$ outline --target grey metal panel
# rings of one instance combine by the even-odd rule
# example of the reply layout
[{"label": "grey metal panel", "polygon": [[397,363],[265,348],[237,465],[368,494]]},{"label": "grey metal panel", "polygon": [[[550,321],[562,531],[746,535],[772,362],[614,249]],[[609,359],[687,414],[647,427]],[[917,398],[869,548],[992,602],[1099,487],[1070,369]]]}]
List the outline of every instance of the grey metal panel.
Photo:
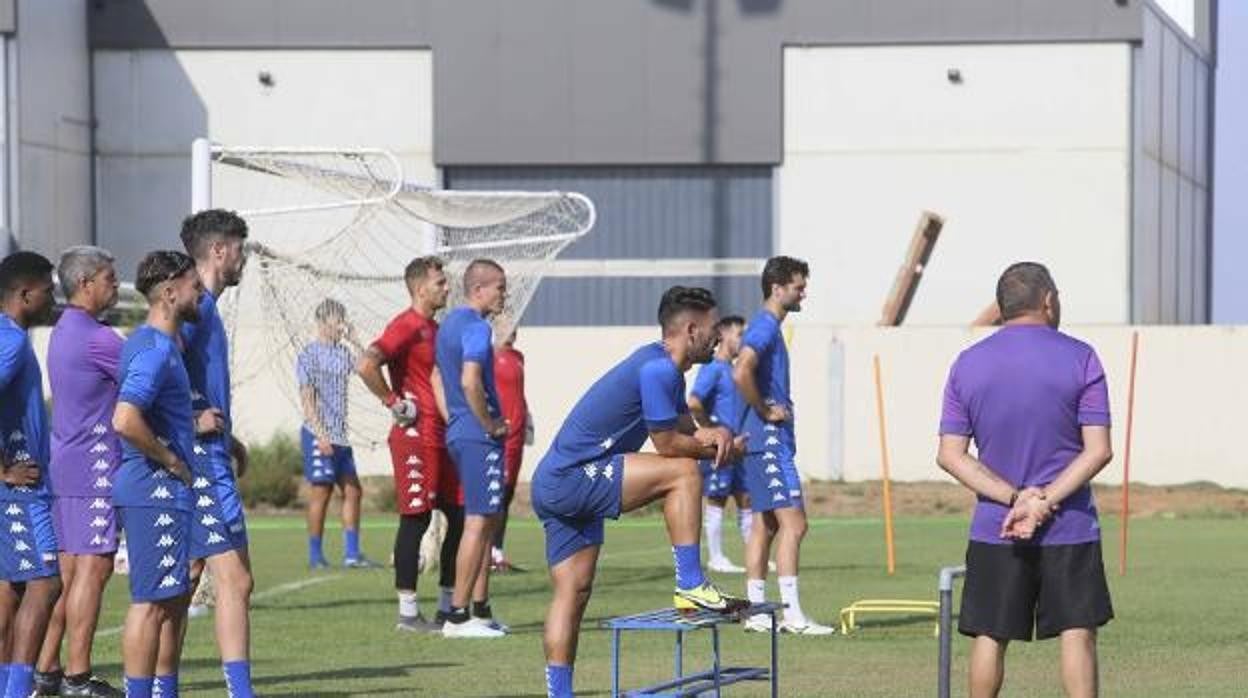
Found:
[{"label": "grey metal panel", "polygon": [[16,29],[16,0],[0,0],[0,33],[13,33]]},{"label": "grey metal panel", "polygon": [[1195,134],[1194,135],[1194,166],[1191,175],[1195,181],[1204,187],[1208,186],[1210,151],[1209,129],[1210,125],[1210,86],[1211,72],[1205,62],[1197,60],[1195,64],[1194,93],[1193,101]]},{"label": "grey metal panel", "polygon": [[1135,183],[1132,246],[1132,322],[1146,324],[1159,322],[1161,315],[1161,243],[1160,194],[1161,170],[1156,160],[1150,157],[1142,157],[1135,162]]},{"label": "grey metal panel", "polygon": [[1193,204],[1193,281],[1194,285],[1193,294],[1194,317],[1192,321],[1196,323],[1206,323],[1210,321],[1210,309],[1208,296],[1211,267],[1209,244],[1209,225],[1208,206],[1210,198],[1208,192],[1202,189],[1197,191]]},{"label": "grey metal panel", "polygon": [[1195,322],[1193,290],[1196,281],[1193,272],[1195,231],[1194,226],[1193,200],[1195,196],[1193,187],[1189,179],[1180,177],[1179,182],[1179,191],[1177,213],[1177,253],[1175,257],[1177,322],[1185,324]]},{"label": "grey metal panel", "polygon": [[564,258],[579,259],[745,258],[770,256],[772,240],[773,192],[771,168],[758,166],[665,167],[456,167],[445,170],[446,185],[456,189],[530,190],[580,191],[594,200],[598,217],[593,231],[563,254]]},{"label": "grey metal panel", "polygon": [[1180,111],[1179,86],[1183,46],[1173,32],[1163,29],[1161,47],[1162,58],[1161,63],[1161,159],[1163,164],[1177,168],[1179,161],[1179,119]]},{"label": "grey metal panel", "polygon": [[1160,157],[1162,128],[1161,124],[1162,31],[1162,24],[1151,12],[1144,15],[1143,42],[1139,48],[1133,50],[1140,58],[1136,63],[1135,89],[1141,114],[1140,131],[1136,134],[1137,142],[1154,157]]},{"label": "grey metal panel", "polygon": [[760,304],[758,282],[755,277],[639,277],[609,278],[548,278],[541,282],[521,321],[522,326],[624,326],[655,325],[659,299],[664,291],[673,285],[702,286],[711,289],[719,302],[721,314],[741,314],[747,316]]},{"label": "grey metal panel", "polygon": [[1160,205],[1160,246],[1159,283],[1161,299],[1160,316],[1157,321],[1164,324],[1172,324],[1178,321],[1178,280],[1177,276],[1179,239],[1180,235],[1178,216],[1179,177],[1175,170],[1164,166],[1161,170]]},{"label": "grey metal panel", "polygon": [[1179,71],[1178,128],[1178,150],[1179,154],[1178,167],[1181,174],[1187,178],[1195,178],[1195,150],[1197,114],[1194,102],[1196,73],[1194,68],[1198,62],[1196,54],[1185,47],[1181,50]]},{"label": "grey metal panel", "polygon": [[90,39],[92,48],[226,48],[235,47],[268,48],[332,47],[429,47],[431,43],[431,0],[221,0],[112,0],[90,3]]}]

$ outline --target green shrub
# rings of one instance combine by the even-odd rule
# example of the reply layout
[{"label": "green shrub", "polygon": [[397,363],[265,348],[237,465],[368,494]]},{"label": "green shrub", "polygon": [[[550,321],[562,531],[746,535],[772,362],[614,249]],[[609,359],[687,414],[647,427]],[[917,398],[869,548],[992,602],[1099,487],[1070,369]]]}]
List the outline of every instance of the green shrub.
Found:
[{"label": "green shrub", "polygon": [[249,447],[248,469],[243,477],[239,479],[240,492],[247,507],[266,505],[279,508],[290,507],[296,503],[298,492],[297,478],[302,472],[302,455],[299,445],[290,435],[278,433],[271,437],[268,442]]},{"label": "green shrub", "polygon": [[363,488],[370,493],[370,500],[375,509],[381,512],[392,513],[397,511],[395,488],[393,478],[388,476],[367,477]]}]

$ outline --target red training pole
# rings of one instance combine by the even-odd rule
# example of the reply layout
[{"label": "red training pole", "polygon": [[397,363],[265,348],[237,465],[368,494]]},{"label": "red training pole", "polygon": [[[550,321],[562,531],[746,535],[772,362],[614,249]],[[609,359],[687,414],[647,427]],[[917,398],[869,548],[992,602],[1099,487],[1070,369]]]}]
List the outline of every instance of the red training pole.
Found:
[{"label": "red training pole", "polygon": [[1139,334],[1137,329],[1132,335],[1129,371],[1127,414],[1124,454],[1119,560],[1119,575],[1126,575],[1128,534],[1130,467],[1133,435],[1134,403]]}]

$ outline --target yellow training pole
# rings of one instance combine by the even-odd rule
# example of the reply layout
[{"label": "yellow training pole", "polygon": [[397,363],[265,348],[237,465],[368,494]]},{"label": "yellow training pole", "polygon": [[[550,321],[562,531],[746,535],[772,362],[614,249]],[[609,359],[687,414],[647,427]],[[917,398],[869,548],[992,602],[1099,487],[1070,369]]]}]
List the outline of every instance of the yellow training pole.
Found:
[{"label": "yellow training pole", "polygon": [[895,557],[890,476],[889,453],[887,443],[886,426],[879,354],[875,354],[873,358],[880,445],[882,462],[883,503],[885,522],[885,533],[888,575],[892,575],[895,571]]}]

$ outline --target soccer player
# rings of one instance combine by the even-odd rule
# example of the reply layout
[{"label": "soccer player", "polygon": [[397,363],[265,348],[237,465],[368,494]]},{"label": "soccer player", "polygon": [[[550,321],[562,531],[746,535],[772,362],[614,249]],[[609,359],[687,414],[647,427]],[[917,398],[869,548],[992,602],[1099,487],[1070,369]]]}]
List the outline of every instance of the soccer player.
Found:
[{"label": "soccer player", "polygon": [[[53,524],[60,547],[59,561],[63,590],[48,627],[36,675],[36,690],[43,695],[108,697],[122,694],[102,679],[92,675],[91,651],[104,589],[112,573],[118,535],[111,495],[121,452],[112,422],[119,387],[118,372],[123,339],[97,317],[117,303],[119,286],[112,255],[98,247],[78,246],[67,249],[61,257],[57,275],[68,303],[50,336],[47,364],[52,397],[52,437],[49,475],[54,497],[52,501]],[[62,638],[68,634],[68,663],[62,668],[60,657]]]},{"label": "soccer player", "polygon": [[436,363],[448,413],[447,446],[463,490],[465,519],[457,556],[452,606],[442,630],[446,637],[498,638],[504,636],[506,627],[494,620],[488,599],[489,557],[491,543],[503,506],[503,440],[509,428],[501,416],[494,377],[492,330],[487,319],[503,310],[506,297],[506,280],[503,268],[491,260],[476,259],[466,267],[463,278],[466,303],[448,314],[439,330],[436,346]]},{"label": "soccer player", "polygon": [[[1089,482],[1111,459],[1110,416],[1105,373],[1093,348],[1059,331],[1060,307],[1057,288],[1045,266],[1025,261],[1008,267],[999,279],[996,294],[1005,327],[961,353],[950,370],[944,394],[937,461],[941,467],[978,496],[970,527],[959,631],[972,638],[969,666],[969,696],[980,698],[997,696],[1004,680],[1004,658],[1009,641],[1060,638],[1062,680],[1067,696],[1089,698],[1098,694],[1097,630],[1114,616],[1103,567],[1098,517]],[[977,445],[977,456],[968,452],[972,437]]]},{"label": "soccer player", "polygon": [[[548,695],[557,698],[572,696],[572,675],[581,620],[590,596],[599,551],[604,539],[604,520],[661,500],[676,567],[674,604],[679,610],[702,608],[734,612],[744,607],[743,600],[724,595],[704,577],[700,559],[701,478],[696,459],[711,458],[719,468],[740,456],[744,437],[734,439],[725,427],[696,428],[687,411],[683,374],[693,365],[710,361],[715,343],[716,301],[708,289],[675,286],[664,293],[657,312],[662,338],[639,348],[594,383],[573,408],[535,472],[532,485],[533,506],[545,529],[546,551],[554,591],[544,627]],[[637,453],[649,437],[658,453]]]},{"label": "soccer player", "polygon": [[[762,525],[753,525],[747,547],[747,595],[751,603],[764,602],[768,557],[773,541],[777,543],[776,562],[781,601],[786,605],[780,631],[808,635],[831,635],[834,629],[814,622],[805,615],[800,604],[798,585],[799,549],[807,529],[799,474],[797,469],[788,355],[780,326],[790,312],[799,312],[805,293],[809,269],[805,261],[779,255],[766,261],[761,280],[763,307],[748,321],[732,376],[742,403],[739,432],[748,435],[748,451],[743,465],[753,511],[761,513]],[[745,622],[748,631],[769,632],[770,616],[756,615]]]},{"label": "soccer player", "polygon": [[[397,631],[438,632],[442,626],[425,618],[419,611],[417,596],[421,541],[430,525],[433,509],[440,508],[446,514],[449,526],[462,517],[456,504],[458,483],[445,448],[445,425],[438,406],[437,385],[433,379],[435,344],[439,327],[433,316],[446,305],[449,292],[448,280],[441,260],[433,256],[415,258],[405,268],[405,281],[412,305],[395,317],[359,360],[358,371],[368,389],[391,410],[395,423],[387,440],[392,458],[396,497],[400,519],[394,545],[395,586],[398,599]],[[441,581],[443,589],[440,605],[450,608],[450,588],[454,583],[454,552],[459,539],[449,532],[442,545]]]},{"label": "soccer player", "polygon": [[[736,391],[732,376],[732,364],[739,350],[745,319],[734,315],[722,318],[716,325],[718,343],[713,360],[700,368],[688,398],[688,409],[699,426],[707,427],[719,425],[732,429],[738,414]],[[749,541],[752,522],[752,514],[740,462],[716,469],[708,459],[699,463],[703,478],[703,493],[706,503],[703,517],[709,555],[708,570],[724,573],[742,573],[745,569],[732,563],[723,552],[722,537],[722,524],[726,502],[731,495],[736,501],[739,528],[744,541]]]},{"label": "soccer player", "polygon": [[136,276],[136,288],[150,303],[146,322],[133,332],[123,346],[120,364],[120,389],[111,423],[122,441],[122,460],[113,489],[113,502],[129,543],[129,583],[132,602],[126,616],[122,639],[125,693],[128,698],[177,695],[181,642],[190,583],[189,554],[191,529],[193,426],[191,385],[177,338],[181,323],[197,320],[202,287],[193,259],[179,251],[155,251],[142,258]]},{"label": "soccer player", "polygon": [[214,208],[193,214],[183,221],[180,237],[189,255],[195,260],[197,273],[205,290],[199,301],[199,320],[182,325],[181,333],[196,415],[196,441],[191,464],[195,474],[190,556],[197,574],[205,564],[211,573],[216,598],[215,633],[228,689],[232,698],[252,698],[250,651],[249,605],[253,584],[242,501],[231,462],[237,462],[240,476],[246,470],[247,450],[232,434],[228,338],[216,302],[226,288],[239,284],[246,259],[244,245],[248,232],[246,221],[233,212]]},{"label": "soccer player", "polygon": [[326,511],[336,483],[343,492],[342,516],[344,551],[343,566],[349,568],[377,567],[361,553],[359,538],[360,506],[362,492],[347,434],[347,383],[354,370],[355,358],[359,353],[352,326],[348,323],[346,308],[336,300],[326,298],[315,308],[314,315],[317,326],[317,338],[302,349],[296,360],[296,372],[304,414],[304,423],[301,429],[301,447],[304,459],[304,476],[310,486],[309,503],[307,515],[309,567],[313,569],[330,567],[322,551],[322,537]]},{"label": "soccer player", "polygon": [[524,446],[532,440],[532,427],[525,394],[524,371],[524,355],[515,348],[516,333],[514,329],[494,353],[494,372],[502,415],[507,424],[517,426],[510,429],[504,441],[504,495],[503,510],[493,541],[491,553],[491,570],[500,572],[519,571],[507,558],[503,549],[510,504],[512,503],[521,468]]},{"label": "soccer player", "polygon": [[42,388],[42,374],[28,335],[29,327],[48,322],[53,306],[52,263],[37,253],[22,251],[11,254],[0,261],[0,467],[4,471],[0,491],[0,611],[0,660],[4,666],[4,698],[27,698],[32,689],[34,666],[52,610],[61,591],[57,554],[57,543],[50,514],[48,477],[43,476],[50,462],[50,445]]}]

